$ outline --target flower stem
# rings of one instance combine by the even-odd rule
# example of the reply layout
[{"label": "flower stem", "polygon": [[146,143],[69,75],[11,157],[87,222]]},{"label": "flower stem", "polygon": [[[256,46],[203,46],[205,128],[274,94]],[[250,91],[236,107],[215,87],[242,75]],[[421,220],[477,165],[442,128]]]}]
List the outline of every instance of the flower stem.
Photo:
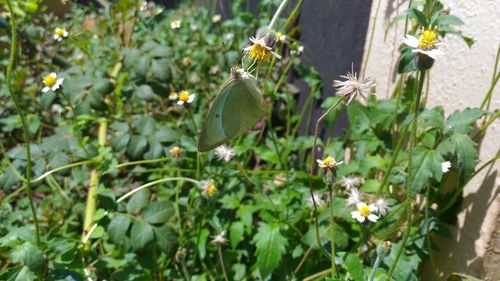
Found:
[{"label": "flower stem", "polygon": [[23,136],[26,147],[26,187],[28,195],[29,203],[35,226],[36,241],[37,245],[40,245],[40,233],[39,224],[33,199],[31,184],[31,154],[29,136],[29,132],[25,116],[20,103],[14,93],[12,82],[12,74],[16,57],[17,43],[17,24],[12,6],[11,1],[7,0],[7,4],[10,14],[11,36],[11,49],[8,67],[7,68],[6,80],[8,87],[9,93],[14,103],[17,112],[21,120],[23,131]]},{"label": "flower stem", "polygon": [[372,268],[371,271],[369,278],[366,280],[371,281],[373,281],[375,277],[376,270],[379,268],[381,261],[382,260],[381,255],[377,254],[377,256]]},{"label": "flower stem", "polygon": [[221,266],[223,273],[223,274],[225,281],[229,281],[226,271],[223,258],[221,247],[219,246],[218,248],[218,252]]},{"label": "flower stem", "polygon": [[278,8],[275,13],[271,21],[268,26],[268,27],[272,29],[275,25],[276,24],[279,17],[281,13],[286,5],[288,1],[289,0],[283,0]]},{"label": "flower stem", "polygon": [[394,271],[396,267],[400,257],[405,248],[411,230],[412,220],[412,207],[411,198],[414,192],[413,189],[413,179],[414,175],[412,169],[412,163],[413,149],[414,149],[417,137],[417,120],[421,96],[425,78],[425,71],[419,71],[419,84],[417,92],[414,96],[412,107],[412,111],[413,115],[412,118],[410,139],[408,149],[408,166],[407,189],[406,191],[407,195],[405,201],[407,217],[407,224],[406,229],[403,235],[403,239],[401,245],[393,262],[391,265],[388,275],[386,279],[387,281],[391,280]]},{"label": "flower stem", "polygon": [[335,229],[334,227],[335,223],[334,214],[334,192],[332,188],[332,185],[329,185],[330,208],[330,217],[331,245],[331,276],[332,280],[335,280],[336,275],[335,254],[335,237],[334,233]]}]

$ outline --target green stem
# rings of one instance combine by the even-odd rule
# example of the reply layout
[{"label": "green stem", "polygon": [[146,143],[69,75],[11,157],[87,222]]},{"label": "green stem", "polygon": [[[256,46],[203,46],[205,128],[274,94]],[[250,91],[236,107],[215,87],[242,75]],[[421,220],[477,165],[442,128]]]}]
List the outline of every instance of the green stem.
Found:
[{"label": "green stem", "polygon": [[331,276],[332,280],[335,280],[336,276],[335,254],[335,244],[334,227],[335,223],[334,216],[334,192],[331,185],[329,185],[330,208],[330,221],[331,241],[331,271],[332,269]]},{"label": "green stem", "polygon": [[269,28],[273,29],[281,13],[286,5],[288,1],[289,0],[283,0],[278,8],[275,13],[271,21],[268,26]]},{"label": "green stem", "polygon": [[287,19],[287,20],[283,26],[283,31],[286,31],[290,25],[293,19],[294,20],[296,17],[296,13],[297,15],[300,10],[300,8],[303,0],[298,0],[294,8],[290,14],[290,15]]},{"label": "green stem", "polygon": [[479,138],[484,134],[487,129],[493,122],[494,121],[500,116],[500,112],[497,111],[488,121],[484,124],[472,138],[474,141],[478,141]]},{"label": "green stem", "polygon": [[11,1],[7,0],[7,3],[10,15],[11,33],[11,49],[9,63],[7,69],[6,79],[10,95],[14,103],[17,112],[21,120],[23,131],[23,136],[26,147],[26,187],[28,194],[29,203],[35,226],[36,242],[39,247],[40,243],[40,233],[39,224],[33,199],[31,184],[31,154],[28,128],[25,116],[20,103],[14,93],[12,82],[12,74],[16,57],[17,43],[17,24],[12,6]]},{"label": "green stem", "polygon": [[376,270],[379,268],[381,261],[382,260],[381,255],[377,254],[377,256],[374,264],[371,270],[371,272],[369,278],[366,280],[370,281],[373,281],[375,277]]},{"label": "green stem", "polygon": [[218,252],[221,266],[223,273],[223,274],[225,281],[229,281],[226,271],[224,263],[224,261],[222,253],[221,246],[218,247]]},{"label": "green stem", "polygon": [[165,178],[154,181],[148,183],[135,188],[121,197],[116,201],[118,203],[133,195],[135,193],[145,188],[156,185],[160,183],[171,181],[180,181],[178,180],[187,181],[193,183],[197,185],[199,184],[199,181],[194,180],[190,178],[180,177],[169,177]]},{"label": "green stem", "polygon": [[367,51],[363,65],[363,69],[361,73],[361,78],[364,79],[368,63],[372,48],[377,20],[380,9],[381,4],[382,0],[378,0],[377,6],[376,8],[374,17],[372,23],[372,27],[371,27],[369,43]]},{"label": "green stem", "polygon": [[489,89],[487,93],[480,106],[481,109],[484,109],[486,106],[486,109],[488,109],[487,105],[489,105],[493,92],[494,89],[496,85],[500,78],[500,72],[498,72],[495,77],[491,84]]},{"label": "green stem", "polygon": [[406,126],[403,130],[402,135],[397,144],[390,163],[389,166],[379,187],[376,194],[380,196],[380,193],[384,191],[387,184],[388,179],[391,174],[392,170],[394,167],[396,163],[399,154],[403,145],[407,131],[407,127]]},{"label": "green stem", "polygon": [[414,175],[412,170],[412,166],[413,150],[415,146],[417,137],[417,119],[418,115],[421,96],[425,78],[425,71],[421,71],[419,74],[419,86],[416,94],[414,98],[412,112],[413,112],[411,128],[411,132],[408,150],[408,166],[407,189],[406,191],[407,195],[405,202],[408,222],[403,237],[403,241],[391,266],[386,280],[391,280],[394,271],[396,267],[400,257],[405,248],[407,241],[411,231],[412,219],[412,206],[411,199],[414,193],[413,188],[413,179]]}]

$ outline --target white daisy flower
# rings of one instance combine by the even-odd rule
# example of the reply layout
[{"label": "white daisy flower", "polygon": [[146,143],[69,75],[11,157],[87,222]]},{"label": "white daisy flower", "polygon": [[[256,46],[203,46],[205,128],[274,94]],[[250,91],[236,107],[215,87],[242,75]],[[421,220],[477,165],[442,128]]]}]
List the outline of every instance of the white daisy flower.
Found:
[{"label": "white daisy flower", "polygon": [[178,19],[175,19],[177,20],[173,20],[170,24],[170,27],[175,30],[180,28],[181,26],[182,21]]},{"label": "white daisy flower", "polygon": [[412,48],[412,52],[417,53],[421,53],[426,55],[435,60],[439,56],[445,53],[437,48],[441,45],[438,39],[438,32],[433,29],[428,29],[423,31],[419,38],[417,38],[411,35],[406,35],[404,39],[403,38],[403,43],[407,45]]},{"label": "white daisy flower", "polygon": [[322,205],[325,203],[322,197],[321,193],[317,192],[314,192],[312,197],[310,194],[307,199],[307,205],[310,207],[314,206],[314,202],[315,202],[317,206]]},{"label": "white daisy flower", "polygon": [[341,164],[344,162],[342,161],[341,161],[337,163],[334,157],[329,156],[324,159],[323,160],[319,159],[316,160],[320,168],[327,168],[331,169],[336,168],[336,166]]},{"label": "white daisy flower", "polygon": [[364,179],[361,177],[346,177],[344,176],[338,181],[339,185],[349,190],[353,188],[357,187],[364,183]]},{"label": "white daisy flower", "polygon": [[219,23],[221,20],[221,16],[220,14],[216,14],[212,16],[212,22],[215,23]]},{"label": "white daisy flower", "polygon": [[252,37],[251,36],[250,40],[253,44],[244,48],[243,51],[246,55],[248,55],[253,59],[262,61],[267,59],[272,55],[279,59],[282,57],[276,53],[272,51],[272,47],[271,46],[267,46],[266,41],[266,37],[259,38],[259,39]]},{"label": "white daisy flower", "polygon": [[229,147],[225,145],[222,145],[215,148],[215,154],[218,159],[219,160],[223,160],[226,162],[230,161],[230,160],[235,154],[234,150]]},{"label": "white daisy flower", "polygon": [[373,204],[368,205],[363,202],[361,202],[357,204],[357,210],[352,212],[351,213],[352,218],[357,220],[361,223],[365,222],[366,218],[367,219],[372,222],[376,222],[380,218],[376,215],[372,213],[376,211],[377,211],[377,207]]},{"label": "white daisy flower", "polygon": [[382,216],[386,215],[387,212],[390,208],[385,198],[381,197],[382,198],[378,198],[374,203],[377,209],[377,213]]},{"label": "white daisy flower", "polygon": [[355,206],[359,203],[362,202],[362,197],[363,197],[362,193],[360,193],[358,189],[354,188],[352,188],[351,190],[350,188],[348,199],[347,197],[346,204],[348,206]]},{"label": "white daisy flower", "polygon": [[61,41],[69,35],[69,33],[66,29],[58,27],[54,30],[53,39],[59,42]]},{"label": "white daisy flower", "polygon": [[451,167],[451,163],[450,161],[446,161],[441,163],[442,171],[443,173],[447,173],[450,169]]},{"label": "white daisy flower", "polygon": [[366,96],[376,84],[370,77],[363,79],[358,79],[357,74],[352,70],[345,75],[339,76],[347,80],[344,81],[336,80],[333,81],[333,87],[336,88],[338,95],[345,100],[348,106],[358,95],[365,102],[367,102],[367,98]]},{"label": "white daisy flower", "polygon": [[222,232],[212,237],[214,238],[209,242],[212,244],[216,244],[214,245],[220,246],[225,245],[228,241],[225,237],[225,230],[222,231]]},{"label": "white daisy flower", "polygon": [[52,72],[44,77],[43,80],[44,87],[42,90],[42,92],[47,93],[45,92],[51,91],[49,90],[55,91],[60,88],[64,80],[64,78],[57,78],[57,74],[54,72]]},{"label": "white daisy flower", "polygon": [[186,103],[190,104],[191,103],[192,103],[195,97],[195,94],[189,94],[189,92],[185,90],[179,92],[178,96],[178,100],[177,104],[179,105],[183,105]]}]

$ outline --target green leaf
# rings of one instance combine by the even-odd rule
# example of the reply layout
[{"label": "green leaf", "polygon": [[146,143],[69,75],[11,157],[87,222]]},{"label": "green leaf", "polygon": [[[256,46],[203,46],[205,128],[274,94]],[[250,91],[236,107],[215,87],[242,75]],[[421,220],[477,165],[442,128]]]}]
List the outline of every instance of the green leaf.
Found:
[{"label": "green leaf", "polygon": [[141,135],[139,136],[132,136],[128,144],[127,150],[127,154],[130,158],[135,159],[137,159],[141,157],[144,153],[147,147],[147,140],[145,136]]},{"label": "green leaf", "polygon": [[445,126],[446,130],[451,131],[454,133],[468,134],[472,131],[473,125],[484,113],[484,111],[478,108],[467,108],[462,111],[457,110],[451,114],[445,122]]},{"label": "green leaf", "polygon": [[452,15],[441,15],[438,19],[438,26],[453,25],[464,25],[464,23],[461,19],[456,16]]},{"label": "green leaf", "polygon": [[141,209],[143,209],[148,205],[150,201],[151,195],[150,191],[147,189],[142,189],[134,194],[129,201],[126,208],[128,212],[134,214],[138,213]]},{"label": "green leaf", "polygon": [[345,259],[345,265],[349,273],[354,280],[355,281],[363,281],[367,279],[364,273],[364,267],[359,257],[355,254],[349,253]]},{"label": "green leaf", "polygon": [[149,204],[149,205],[142,213],[143,216],[145,220],[149,223],[153,224],[162,223],[166,222],[169,218],[173,216],[174,212],[174,208],[170,202],[162,201],[156,201]]},{"label": "green leaf", "polygon": [[430,109],[426,109],[418,116],[419,122],[419,126],[426,128],[428,127],[440,129],[440,130],[444,129],[444,111],[442,107],[437,107]]},{"label": "green leaf", "polygon": [[130,225],[130,219],[127,215],[119,215],[115,216],[111,221],[109,225],[107,230],[110,237],[112,241],[116,243],[120,243],[123,242],[124,237],[125,237]]},{"label": "green leaf", "polygon": [[42,252],[40,249],[28,242],[25,243],[17,247],[12,251],[11,256],[14,261],[18,261],[22,260],[25,266],[29,268],[30,271],[36,272],[42,269],[44,264],[44,257]]},{"label": "green leaf", "polygon": [[398,62],[398,73],[405,73],[410,72],[416,70],[415,61],[416,56],[415,53],[411,52],[411,48],[406,47],[401,50],[401,54],[400,58]]},{"label": "green leaf", "polygon": [[156,123],[155,119],[149,116],[141,116],[141,117],[137,119],[135,126],[136,126],[138,132],[142,135],[148,136],[149,135],[153,134],[155,131]]},{"label": "green leaf", "polygon": [[279,265],[283,256],[286,251],[287,242],[286,238],[281,235],[279,226],[275,224],[269,224],[261,223],[257,232],[252,241],[256,245],[257,265],[262,279],[266,279]]},{"label": "green leaf", "polygon": [[154,92],[150,86],[148,85],[142,85],[138,87],[137,86],[135,93],[139,98],[144,100],[146,101],[150,101],[154,100],[156,96]]},{"label": "green leaf", "polygon": [[410,8],[407,13],[409,17],[417,21],[418,24],[423,27],[428,27],[428,24],[427,19],[424,13],[415,8]]},{"label": "green leaf", "polygon": [[447,277],[446,281],[482,281],[482,280],[468,275],[456,273],[452,273]]},{"label": "green leaf", "polygon": [[143,221],[139,220],[140,221],[135,222],[133,226],[132,225],[131,236],[131,240],[134,247],[137,250],[144,248],[144,246],[150,242],[154,240],[154,235],[153,228],[147,223]]},{"label": "green leaf", "polygon": [[414,151],[413,161],[412,162],[413,184],[413,191],[412,189],[413,194],[420,192],[421,190],[429,180],[431,178],[433,178],[440,182],[442,175],[442,169],[441,165],[444,160],[442,156],[436,150],[426,149],[419,149]]},{"label": "green leaf", "polygon": [[229,231],[229,235],[231,247],[234,249],[236,248],[239,242],[243,240],[244,232],[244,224],[241,222],[240,221],[232,223]]},{"label": "green leaf", "polygon": [[149,143],[149,150],[145,153],[144,154],[144,159],[156,159],[161,157],[163,152],[163,145],[159,142],[155,140]]},{"label": "green leaf", "polygon": [[[469,179],[474,171],[475,167],[475,162],[478,157],[478,153],[476,149],[476,145],[467,135],[459,134],[454,134],[439,144],[437,149],[445,159],[449,159],[450,154],[452,155],[456,155],[458,159],[458,164],[457,162],[455,166],[462,170],[460,177],[462,183]],[[452,169],[455,164],[452,162]]]},{"label": "green leaf", "polygon": [[156,239],[156,243],[161,250],[168,256],[172,255],[176,250],[177,249],[178,241],[177,235],[175,233],[172,229],[166,225],[164,225],[160,227],[154,227],[154,232]]},{"label": "green leaf", "polygon": [[28,267],[24,266],[19,272],[15,278],[15,279],[10,278],[8,281],[12,281],[10,280],[17,281],[34,281],[35,279],[35,274],[31,271],[30,271]]},{"label": "green leaf", "polygon": [[208,230],[206,229],[202,229],[199,235],[198,245],[198,249],[200,256],[202,259],[206,256],[206,245],[209,234],[210,234]]}]

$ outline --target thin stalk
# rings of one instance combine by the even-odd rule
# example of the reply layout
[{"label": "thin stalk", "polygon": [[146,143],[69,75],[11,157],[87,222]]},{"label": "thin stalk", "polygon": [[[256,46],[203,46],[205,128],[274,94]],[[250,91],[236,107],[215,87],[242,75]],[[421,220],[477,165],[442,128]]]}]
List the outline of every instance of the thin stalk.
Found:
[{"label": "thin stalk", "polygon": [[495,77],[491,84],[489,89],[487,93],[480,106],[481,109],[484,109],[486,106],[486,109],[489,109],[489,103],[490,103],[493,92],[494,89],[500,78],[500,72],[498,72]]},{"label": "thin stalk", "polygon": [[500,116],[500,112],[498,111],[484,124],[472,138],[475,141],[477,141],[485,132],[490,125]]},{"label": "thin stalk", "polygon": [[10,13],[11,35],[11,49],[6,77],[9,93],[14,103],[17,112],[21,120],[23,131],[23,136],[26,147],[26,187],[28,195],[29,203],[35,226],[36,243],[39,247],[40,243],[40,233],[39,224],[33,199],[31,184],[31,153],[28,127],[26,122],[26,118],[22,109],[22,106],[14,93],[12,82],[12,72],[13,72],[16,55],[17,45],[17,24],[13,10],[12,5],[10,0],[7,0],[7,5]]},{"label": "thin stalk", "polygon": [[41,181],[46,177],[51,175],[54,173],[67,169],[79,166],[81,166],[93,163],[93,160],[85,160],[83,161],[77,162],[62,166],[56,168],[48,171],[41,175],[35,179],[32,180],[32,183],[35,183]]},{"label": "thin stalk", "polygon": [[407,131],[407,127],[406,126],[403,130],[402,135],[397,144],[390,163],[389,166],[379,187],[376,194],[378,195],[382,192],[383,192],[386,186],[389,177],[396,163],[399,154],[403,145]]},{"label": "thin stalk", "polygon": [[127,193],[115,201],[118,203],[126,199],[131,196],[135,193],[145,188],[156,185],[160,183],[171,181],[187,181],[197,185],[199,184],[199,181],[194,180],[189,178],[181,177],[169,177],[165,178],[153,181],[135,188]]},{"label": "thin stalk", "polygon": [[297,123],[293,129],[291,135],[289,136],[295,136],[301,124],[306,111],[312,101],[314,97],[314,93],[317,89],[316,87],[312,87],[310,91],[307,98],[302,107]]},{"label": "thin stalk", "polygon": [[273,29],[281,13],[286,5],[288,1],[289,0],[283,0],[278,8],[275,13],[271,21],[268,26],[269,28]]},{"label": "thin stalk", "polygon": [[430,193],[431,187],[430,185],[427,185],[426,194],[425,193],[426,198],[425,211],[424,215],[426,224],[426,241],[428,249],[429,257],[431,265],[433,275],[435,280],[439,280],[439,278],[437,274],[436,273],[436,268],[434,260],[432,253],[432,248],[431,239],[429,231],[430,229],[429,214],[429,210],[431,203]]},{"label": "thin stalk", "polygon": [[[96,209],[97,201],[97,189],[99,182],[99,173],[96,167],[91,170],[90,174],[89,189],[88,189],[86,205],[84,219],[83,231],[82,236],[85,237],[92,227],[93,223],[93,217],[95,213]],[[106,143],[107,131],[107,121],[104,117],[99,120],[98,137],[98,142],[99,146],[104,147]],[[90,245],[88,243],[84,245],[87,250]]]},{"label": "thin stalk", "polygon": [[181,264],[182,270],[184,277],[186,280],[187,281],[191,281],[191,278],[184,259],[182,259]]},{"label": "thin stalk", "polygon": [[373,266],[371,270],[371,272],[369,278],[366,280],[371,281],[373,281],[374,280],[376,271],[379,267],[382,260],[381,255],[377,254],[377,256]]},{"label": "thin stalk", "polygon": [[331,237],[330,235],[331,241],[331,271],[332,269],[331,276],[332,280],[335,280],[336,276],[335,254],[335,242],[334,227],[335,223],[334,214],[334,192],[332,188],[332,185],[329,185],[330,208],[330,227]]},{"label": "thin stalk", "polygon": [[223,274],[225,281],[229,281],[226,271],[223,258],[221,247],[219,246],[218,248],[218,252],[221,266],[223,273]]},{"label": "thin stalk", "polygon": [[123,168],[129,166],[145,164],[149,164],[162,162],[167,161],[172,159],[172,157],[162,157],[164,158],[160,158],[148,160],[141,160],[128,162],[120,164],[117,165],[116,168]]},{"label": "thin stalk", "polygon": [[425,78],[425,71],[419,71],[419,86],[416,94],[414,98],[412,111],[413,113],[411,128],[411,132],[408,150],[408,166],[407,189],[407,196],[405,200],[407,215],[408,220],[406,229],[404,233],[402,243],[393,262],[391,266],[386,280],[391,280],[394,271],[396,267],[400,257],[405,248],[408,239],[410,234],[412,222],[412,207],[411,198],[413,194],[413,179],[414,175],[412,169],[412,158],[413,150],[415,146],[417,137],[417,120],[421,96]]},{"label": "thin stalk", "polygon": [[[320,237],[319,226],[317,207],[317,204],[314,197],[313,186],[313,178],[315,169],[316,157],[316,150],[319,126],[323,119],[343,100],[339,99],[336,103],[331,106],[324,114],[320,116],[316,122],[314,134],[314,140],[312,150],[312,154],[309,177],[309,187],[310,195],[313,201],[314,213],[316,233],[316,237],[318,245],[322,252],[326,252],[322,246]],[[327,257],[329,255],[326,253]],[[334,257],[331,258],[334,259]]]},{"label": "thin stalk", "polygon": [[381,4],[382,0],[378,0],[377,6],[376,8],[374,17],[372,23],[370,34],[369,44],[368,47],[364,62],[362,63],[363,67],[361,74],[362,79],[364,79],[368,63],[372,48],[377,20],[380,9]]},{"label": "thin stalk", "polygon": [[300,10],[300,7],[302,3],[303,0],[298,0],[296,3],[296,4],[286,21],[284,25],[283,26],[283,31],[286,31],[290,25],[292,21],[292,20],[296,18],[296,13],[297,15]]}]

